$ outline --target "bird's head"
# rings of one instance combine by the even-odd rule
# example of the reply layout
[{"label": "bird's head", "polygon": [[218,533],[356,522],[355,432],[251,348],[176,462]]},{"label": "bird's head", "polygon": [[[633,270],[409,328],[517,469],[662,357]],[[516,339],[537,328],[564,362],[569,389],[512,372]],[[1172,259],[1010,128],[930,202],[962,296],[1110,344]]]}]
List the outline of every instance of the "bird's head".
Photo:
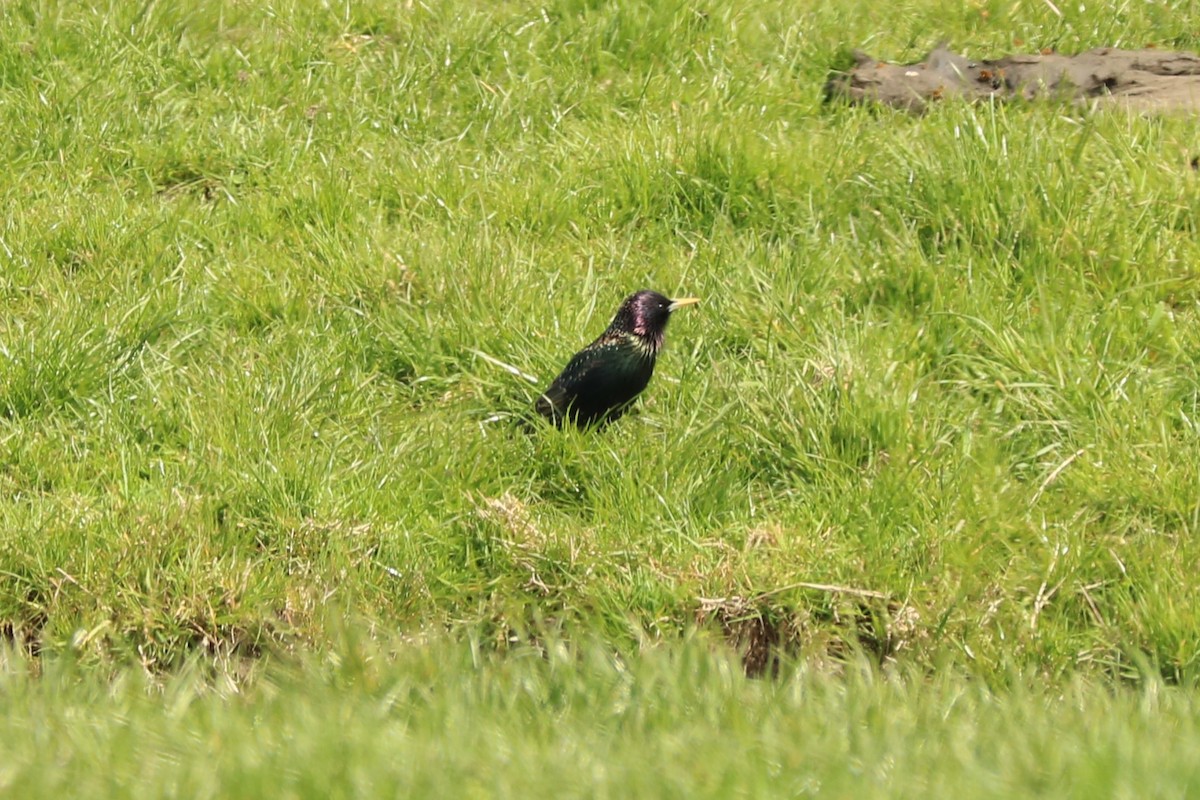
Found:
[{"label": "bird's head", "polygon": [[656,351],[662,344],[665,330],[671,314],[677,309],[700,302],[698,298],[685,298],[673,300],[657,292],[649,290],[641,290],[627,297],[620,306],[610,326],[610,331],[635,335],[649,344],[652,351]]}]

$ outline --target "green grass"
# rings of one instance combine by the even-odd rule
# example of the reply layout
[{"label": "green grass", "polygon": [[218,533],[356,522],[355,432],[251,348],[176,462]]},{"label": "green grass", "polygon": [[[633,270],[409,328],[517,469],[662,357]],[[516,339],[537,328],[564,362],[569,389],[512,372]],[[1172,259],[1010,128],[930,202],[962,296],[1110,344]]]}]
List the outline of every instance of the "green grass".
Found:
[{"label": "green grass", "polygon": [[[1080,111],[1051,105],[940,106],[924,117],[822,105],[822,82],[851,46],[890,60],[916,59],[941,40],[979,57],[1017,50],[1200,46],[1200,7],[979,3],[944,12],[940,4],[616,3],[80,4],[9,2],[0,18],[0,264],[0,634],[42,680],[8,676],[0,748],[24,747],[19,766],[0,766],[0,787],[50,793],[111,761],[132,766],[162,749],[161,769],[128,773],[149,793],[170,794],[175,767],[190,796],[217,779],[268,781],[281,758],[306,760],[287,791],[317,797],[336,776],[433,793],[445,777],[405,778],[396,771],[452,741],[439,718],[481,720],[451,767],[482,777],[477,793],[518,791],[505,765],[545,772],[543,792],[644,781],[647,793],[697,789],[686,775],[638,762],[645,753],[676,760],[689,741],[670,738],[685,719],[715,780],[754,780],[747,793],[795,793],[761,777],[769,765],[830,758],[819,779],[839,793],[872,778],[847,766],[901,741],[914,765],[894,793],[915,794],[951,758],[947,789],[1046,757],[1058,760],[1017,787],[1058,793],[1129,772],[1128,796],[1152,777],[1183,794],[1194,773],[1162,768],[1200,742],[1188,716],[1200,667],[1200,450],[1197,446],[1200,285],[1194,119]],[[640,411],[598,435],[510,426],[572,352],[603,328],[622,296],[641,286],[705,299],[677,318]],[[519,661],[526,640],[601,641],[653,685],[679,683],[627,742],[587,728],[619,675],[576,651],[551,670],[573,695],[563,724],[608,767],[556,750],[532,710],[513,721],[500,695],[527,680],[545,690],[549,667]],[[377,655],[376,683],[418,681],[441,656],[451,663],[418,710],[395,715],[364,685],[322,665],[346,657],[345,628],[369,640],[434,636],[434,654]],[[719,677],[725,656],[678,643],[693,636],[741,650],[750,671],[766,670],[772,649],[807,667],[779,685]],[[95,720],[57,754],[23,733],[38,718],[64,726],[81,707]],[[172,674],[190,664],[241,675],[238,701]],[[902,677],[841,682],[825,673],[847,658],[888,665]],[[300,730],[294,744],[248,744],[260,713]],[[777,726],[744,766],[723,724],[742,732]],[[296,662],[297,677],[260,684],[260,661]],[[243,743],[209,774],[203,740]],[[392,761],[373,735],[406,748],[426,729],[412,762]],[[1179,726],[1178,750],[1142,741],[1157,724]],[[857,718],[885,739],[846,748]],[[116,777],[88,777],[87,794],[106,794]],[[1174,684],[1161,708],[1137,692]],[[460,649],[469,639],[485,656],[468,670]],[[198,696],[182,715],[163,698]],[[1091,725],[1111,738],[1093,755]],[[138,674],[169,687],[147,695]],[[939,719],[927,742],[909,734]]]},{"label": "green grass", "polygon": [[695,642],[648,650],[627,661],[596,645],[576,649],[560,644],[495,657],[479,646],[407,643],[388,653],[371,647],[345,645],[336,659],[307,659],[301,668],[263,673],[243,692],[192,668],[153,688],[130,672],[106,687],[61,665],[36,680],[10,673],[0,680],[6,700],[0,731],[6,754],[0,769],[0,791],[15,797],[57,796],[316,797],[412,796],[673,797],[1190,797],[1200,784],[1200,712],[1195,695],[1150,681],[1141,689],[1116,691],[1077,680],[1052,688],[1018,678],[998,692],[956,675],[886,677],[862,664],[837,677],[798,669],[769,682],[746,678],[736,660],[717,657]]}]

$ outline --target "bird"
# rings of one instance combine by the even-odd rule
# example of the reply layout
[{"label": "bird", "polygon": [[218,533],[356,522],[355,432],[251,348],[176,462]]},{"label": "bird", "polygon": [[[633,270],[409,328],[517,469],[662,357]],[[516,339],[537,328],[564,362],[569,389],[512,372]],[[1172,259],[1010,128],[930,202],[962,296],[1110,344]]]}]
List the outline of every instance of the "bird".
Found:
[{"label": "bird", "polygon": [[625,298],[606,330],[595,340],[575,354],[535,403],[535,411],[559,427],[568,422],[582,428],[607,424],[619,418],[646,387],[653,373],[658,352],[663,345],[665,330],[671,315],[677,309],[699,303],[699,298],[689,297],[673,300],[655,291],[641,289]]}]

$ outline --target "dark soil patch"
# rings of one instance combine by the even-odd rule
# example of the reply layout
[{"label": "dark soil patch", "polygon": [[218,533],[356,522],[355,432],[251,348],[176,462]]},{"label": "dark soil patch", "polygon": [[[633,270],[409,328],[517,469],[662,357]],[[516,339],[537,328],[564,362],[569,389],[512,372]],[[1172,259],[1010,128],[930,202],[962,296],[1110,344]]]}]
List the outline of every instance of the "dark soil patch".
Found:
[{"label": "dark soil patch", "polygon": [[804,608],[778,601],[772,592],[752,597],[701,598],[698,619],[701,624],[716,622],[724,639],[740,654],[745,673],[751,677],[776,676],[782,659],[810,656],[836,663],[859,654],[881,665],[897,658],[901,652],[912,648],[915,642],[926,637],[918,611],[912,606],[880,593],[818,584],[796,584],[828,596],[838,596],[835,601]]}]

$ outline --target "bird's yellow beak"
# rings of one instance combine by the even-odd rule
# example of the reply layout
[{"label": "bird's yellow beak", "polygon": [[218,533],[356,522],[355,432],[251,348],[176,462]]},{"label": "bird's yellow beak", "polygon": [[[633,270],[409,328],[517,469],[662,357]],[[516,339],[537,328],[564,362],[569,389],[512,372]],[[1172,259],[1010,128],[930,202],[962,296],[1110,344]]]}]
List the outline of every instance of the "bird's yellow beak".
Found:
[{"label": "bird's yellow beak", "polygon": [[673,300],[672,300],[668,306],[668,311],[673,312],[678,309],[683,307],[697,304],[700,302],[700,298],[691,297]]}]

